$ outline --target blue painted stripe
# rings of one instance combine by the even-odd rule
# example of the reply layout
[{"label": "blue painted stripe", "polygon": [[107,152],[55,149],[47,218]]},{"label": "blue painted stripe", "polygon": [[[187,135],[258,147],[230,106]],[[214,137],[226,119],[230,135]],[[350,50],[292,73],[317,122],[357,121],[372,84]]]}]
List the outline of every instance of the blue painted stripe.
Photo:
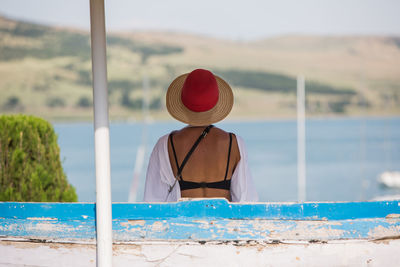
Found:
[{"label": "blue painted stripe", "polygon": [[37,217],[52,218],[56,218],[60,220],[80,220],[85,218],[93,220],[95,217],[95,204],[91,203],[42,203],[20,202],[0,202],[0,217],[4,218],[8,218],[23,219]]},{"label": "blue painted stripe", "polygon": [[[315,203],[296,204],[290,203],[265,203],[247,204],[229,203],[222,199],[215,199],[207,200],[203,199],[199,200],[185,201],[174,203],[114,203],[112,207],[113,219],[140,219],[147,220],[164,219],[182,217],[190,218],[227,219],[259,219],[282,220],[343,220],[352,219],[383,218],[390,214],[400,214],[400,201],[360,202]],[[95,216],[95,203],[52,203],[0,202],[0,218],[24,219],[33,217],[38,218],[55,218],[59,220],[94,220]]]}]

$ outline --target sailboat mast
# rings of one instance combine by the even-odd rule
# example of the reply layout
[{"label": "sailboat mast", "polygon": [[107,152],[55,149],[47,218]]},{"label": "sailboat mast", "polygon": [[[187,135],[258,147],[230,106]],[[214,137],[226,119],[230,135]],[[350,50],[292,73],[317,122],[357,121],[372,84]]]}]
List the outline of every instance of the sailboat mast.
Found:
[{"label": "sailboat mast", "polygon": [[298,202],[304,202],[306,199],[306,169],[305,146],[305,81],[303,76],[298,76],[297,81],[297,166],[298,188]]}]

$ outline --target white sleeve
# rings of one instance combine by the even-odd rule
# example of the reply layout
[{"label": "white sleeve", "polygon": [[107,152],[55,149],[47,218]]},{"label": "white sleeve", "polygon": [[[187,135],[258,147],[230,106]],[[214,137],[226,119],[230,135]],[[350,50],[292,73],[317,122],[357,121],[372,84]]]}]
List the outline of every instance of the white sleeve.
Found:
[{"label": "white sleeve", "polygon": [[148,202],[164,202],[170,200],[171,197],[169,193],[170,185],[168,181],[168,177],[163,177],[168,175],[165,174],[165,166],[167,162],[169,165],[169,160],[165,158],[165,150],[164,146],[167,145],[165,139],[168,138],[164,136],[159,139],[152,152],[149,161],[146,177],[144,193],[143,201]]},{"label": "white sleeve", "polygon": [[252,178],[250,170],[248,164],[247,151],[244,142],[242,138],[238,136],[236,136],[241,158],[236,167],[231,179],[231,196],[232,202],[254,202],[258,201],[258,195],[254,184]]}]

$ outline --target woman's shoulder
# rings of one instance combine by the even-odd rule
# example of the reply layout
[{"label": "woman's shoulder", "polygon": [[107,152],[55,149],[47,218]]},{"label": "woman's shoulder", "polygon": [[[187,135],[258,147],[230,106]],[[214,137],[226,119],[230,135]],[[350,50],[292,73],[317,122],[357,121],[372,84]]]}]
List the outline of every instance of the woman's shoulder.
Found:
[{"label": "woman's shoulder", "polygon": [[154,147],[154,150],[160,150],[164,148],[167,144],[169,134],[170,133],[166,134],[160,137],[156,143]]},{"label": "woman's shoulder", "polygon": [[213,126],[215,127],[213,127],[216,133],[222,135],[227,136],[225,135],[232,134],[235,139],[236,137],[237,142],[243,143],[244,142],[242,137],[239,135],[233,132],[228,132],[220,128]]},{"label": "woman's shoulder", "polygon": [[170,134],[169,132],[168,134],[166,134],[162,136],[158,139],[157,144],[159,143],[163,143],[166,142],[166,141],[168,138]]},{"label": "woman's shoulder", "polygon": [[226,131],[218,127],[214,126],[212,129],[212,130],[215,134],[220,135],[226,136],[230,134],[232,134],[236,136],[235,133],[229,132]]}]

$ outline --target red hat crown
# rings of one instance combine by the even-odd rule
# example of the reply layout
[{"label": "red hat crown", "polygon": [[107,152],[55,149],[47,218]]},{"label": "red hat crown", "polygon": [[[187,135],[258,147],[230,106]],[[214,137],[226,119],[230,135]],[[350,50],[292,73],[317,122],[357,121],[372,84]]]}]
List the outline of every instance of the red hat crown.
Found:
[{"label": "red hat crown", "polygon": [[210,71],[202,69],[196,69],[187,76],[182,88],[181,97],[182,103],[190,110],[196,112],[203,112],[207,111],[211,109],[217,104],[219,97],[219,91],[217,82],[215,77]]}]

